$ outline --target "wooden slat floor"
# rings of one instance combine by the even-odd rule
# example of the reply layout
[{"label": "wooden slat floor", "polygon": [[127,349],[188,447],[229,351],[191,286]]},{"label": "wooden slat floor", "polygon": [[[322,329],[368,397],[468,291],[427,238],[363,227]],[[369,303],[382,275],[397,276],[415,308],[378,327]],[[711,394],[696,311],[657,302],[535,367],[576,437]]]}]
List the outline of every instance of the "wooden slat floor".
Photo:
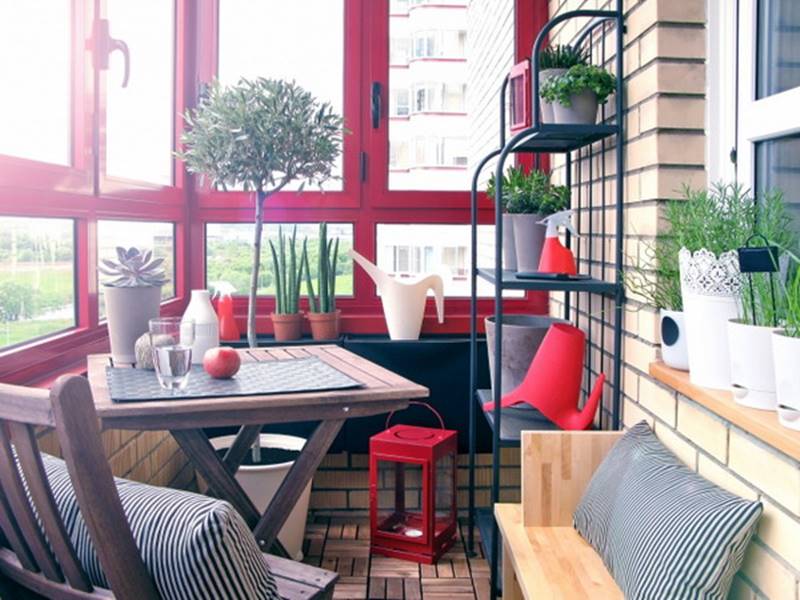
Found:
[{"label": "wooden slat floor", "polygon": [[334,598],[351,600],[376,599],[407,600],[438,600],[487,599],[489,595],[489,567],[481,552],[476,533],[476,551],[480,555],[470,558],[465,553],[466,526],[462,523],[457,544],[435,565],[423,565],[403,560],[369,555],[369,526],[367,518],[313,516],[307,527],[304,548],[304,562],[339,572],[340,578],[335,589]]}]

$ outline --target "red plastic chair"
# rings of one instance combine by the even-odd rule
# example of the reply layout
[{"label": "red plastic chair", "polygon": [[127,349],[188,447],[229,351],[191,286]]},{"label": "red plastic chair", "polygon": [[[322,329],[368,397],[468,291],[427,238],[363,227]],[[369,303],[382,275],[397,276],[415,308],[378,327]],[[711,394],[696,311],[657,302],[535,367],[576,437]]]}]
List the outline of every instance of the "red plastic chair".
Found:
[{"label": "red plastic chair", "polygon": [[[583,408],[579,410],[577,406],[581,391],[582,370],[584,362],[585,336],[582,330],[568,324],[558,323],[551,325],[522,383],[501,399],[501,407],[509,407],[522,402],[530,404],[563,430],[584,430],[591,427],[601,398],[606,375],[600,374],[588,399]],[[484,410],[492,410],[495,404],[491,402],[484,405]]]}]

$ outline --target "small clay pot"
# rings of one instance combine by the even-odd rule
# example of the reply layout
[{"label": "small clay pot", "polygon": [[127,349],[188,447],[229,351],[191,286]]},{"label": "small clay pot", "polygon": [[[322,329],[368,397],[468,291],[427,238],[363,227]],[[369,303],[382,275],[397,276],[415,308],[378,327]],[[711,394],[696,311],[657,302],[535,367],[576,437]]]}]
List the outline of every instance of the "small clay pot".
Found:
[{"label": "small clay pot", "polygon": [[303,313],[300,312],[292,314],[279,314],[273,313],[270,315],[273,323],[274,335],[276,341],[290,341],[300,339],[302,335],[302,331]]},{"label": "small clay pot", "polygon": [[311,328],[311,333],[314,340],[330,340],[339,338],[340,326],[340,317],[341,311],[337,309],[335,312],[319,313],[309,312],[307,315]]}]

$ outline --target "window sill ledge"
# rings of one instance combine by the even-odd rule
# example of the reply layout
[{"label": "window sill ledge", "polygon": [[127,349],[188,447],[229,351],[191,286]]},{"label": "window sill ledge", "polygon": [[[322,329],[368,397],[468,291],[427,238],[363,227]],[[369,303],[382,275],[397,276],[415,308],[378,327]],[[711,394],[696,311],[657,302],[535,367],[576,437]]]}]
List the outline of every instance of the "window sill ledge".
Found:
[{"label": "window sill ledge", "polygon": [[701,405],[718,416],[752,435],[766,444],[784,453],[795,460],[800,460],[800,433],[781,426],[776,412],[751,409],[735,403],[729,391],[705,388],[691,384],[688,372],[673,369],[660,362],[652,362],[649,367],[649,374],[660,382]]}]

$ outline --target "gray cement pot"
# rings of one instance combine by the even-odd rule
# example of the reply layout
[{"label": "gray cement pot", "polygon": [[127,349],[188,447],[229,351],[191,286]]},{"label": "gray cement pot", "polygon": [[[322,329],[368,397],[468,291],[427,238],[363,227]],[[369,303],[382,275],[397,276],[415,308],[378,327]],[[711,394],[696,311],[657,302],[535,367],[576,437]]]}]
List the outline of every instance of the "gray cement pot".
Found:
[{"label": "gray cement pot", "polygon": [[503,214],[503,268],[512,271],[517,271],[517,264],[515,243],[514,220],[514,215],[508,214]]},{"label": "gray cement pot", "polygon": [[160,309],[161,287],[115,287],[105,286],[103,292],[106,310],[108,331],[113,359],[115,363],[136,363],[135,345],[138,338],[149,330],[149,320],[159,316]]},{"label": "gray cement pot", "polygon": [[539,214],[514,214],[513,218],[514,228],[514,238],[516,253],[516,264],[518,272],[533,272],[538,271],[539,262],[546,232],[546,227],[537,223],[545,217]]},{"label": "gray cement pot", "polygon": [[[522,382],[541,343],[551,324],[564,321],[552,317],[531,315],[513,314],[503,316],[502,363],[502,395],[508,394]],[[489,364],[491,380],[494,388],[494,360],[495,320],[493,315],[485,319]]]},{"label": "gray cement pot", "polygon": [[[553,104],[540,98],[541,116],[541,123],[548,124],[554,123],[554,119]],[[547,79],[564,74],[568,70],[563,68],[558,68],[554,69],[547,69],[539,72],[539,90],[541,90],[544,83]]]},{"label": "gray cement pot", "polygon": [[553,104],[554,115],[556,124],[571,124],[592,125],[596,124],[598,103],[596,94],[588,89],[578,94],[571,96],[571,106],[566,107],[557,102]]}]

